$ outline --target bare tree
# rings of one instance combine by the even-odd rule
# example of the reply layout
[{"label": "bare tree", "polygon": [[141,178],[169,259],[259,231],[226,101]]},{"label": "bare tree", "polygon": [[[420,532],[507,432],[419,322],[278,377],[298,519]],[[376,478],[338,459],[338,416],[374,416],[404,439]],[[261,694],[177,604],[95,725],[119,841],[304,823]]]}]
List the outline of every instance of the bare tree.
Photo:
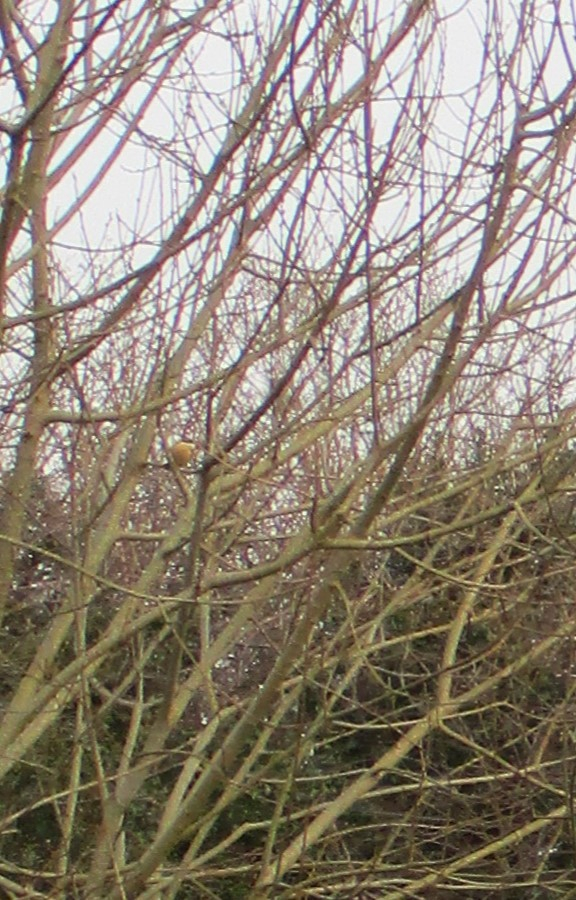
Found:
[{"label": "bare tree", "polygon": [[394,5],[352,0],[263,4],[211,0],[201,5],[121,0],[106,4],[1,0],[0,5],[3,192],[0,223],[1,405],[0,599],[2,668],[0,885],[10,897],[389,897],[570,896],[574,890],[573,613],[573,258],[576,95],[571,8],[565,0],[463,5],[417,0]]}]

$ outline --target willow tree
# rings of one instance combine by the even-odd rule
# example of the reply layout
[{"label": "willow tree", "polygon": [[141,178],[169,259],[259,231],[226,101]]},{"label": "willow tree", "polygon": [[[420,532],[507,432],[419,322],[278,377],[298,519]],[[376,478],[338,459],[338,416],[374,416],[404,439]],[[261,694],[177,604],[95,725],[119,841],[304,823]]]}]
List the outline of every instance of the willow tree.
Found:
[{"label": "willow tree", "polygon": [[2,666],[0,883],[11,897],[249,897],[442,896],[456,886],[470,897],[572,883],[572,667],[573,521],[570,497],[574,433],[572,289],[576,92],[570,5],[562,0],[480,5],[423,0],[381,5],[377,2],[171,3],[4,0],[0,3],[2,202],[0,223],[1,423],[0,593]]}]

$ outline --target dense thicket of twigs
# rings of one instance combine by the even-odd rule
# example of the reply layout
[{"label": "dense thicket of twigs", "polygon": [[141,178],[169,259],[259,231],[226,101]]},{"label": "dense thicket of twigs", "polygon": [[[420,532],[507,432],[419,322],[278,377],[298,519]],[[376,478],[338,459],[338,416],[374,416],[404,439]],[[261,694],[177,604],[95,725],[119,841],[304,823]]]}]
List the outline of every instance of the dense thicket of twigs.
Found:
[{"label": "dense thicket of twigs", "polygon": [[[382,10],[375,2],[217,3],[73,2],[48,3],[0,3],[0,150],[3,184],[0,224],[0,614],[0,889],[12,898],[401,898],[576,897],[574,702],[576,483],[572,274],[576,107],[572,17],[567,2],[495,3],[490,10],[415,0]],[[169,448],[183,438],[193,450],[189,466],[175,467]]]}]

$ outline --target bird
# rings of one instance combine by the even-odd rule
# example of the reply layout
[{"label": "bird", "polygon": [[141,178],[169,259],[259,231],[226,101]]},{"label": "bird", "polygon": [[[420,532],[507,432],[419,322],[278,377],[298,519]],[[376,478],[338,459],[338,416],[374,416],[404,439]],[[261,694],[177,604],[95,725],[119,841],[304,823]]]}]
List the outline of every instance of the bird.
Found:
[{"label": "bird", "polygon": [[186,467],[191,461],[195,452],[195,447],[192,443],[185,441],[178,441],[170,447],[169,454],[172,464],[179,468]]}]

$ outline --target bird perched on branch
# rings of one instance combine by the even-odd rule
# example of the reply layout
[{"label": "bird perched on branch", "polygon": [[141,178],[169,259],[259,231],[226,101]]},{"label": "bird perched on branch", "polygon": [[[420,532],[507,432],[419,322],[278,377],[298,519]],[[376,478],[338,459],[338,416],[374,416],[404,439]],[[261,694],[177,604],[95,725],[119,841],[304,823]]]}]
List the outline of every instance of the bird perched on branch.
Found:
[{"label": "bird perched on branch", "polygon": [[180,468],[187,467],[195,454],[195,446],[191,443],[184,441],[178,441],[169,448],[169,455],[172,462],[176,467]]}]

